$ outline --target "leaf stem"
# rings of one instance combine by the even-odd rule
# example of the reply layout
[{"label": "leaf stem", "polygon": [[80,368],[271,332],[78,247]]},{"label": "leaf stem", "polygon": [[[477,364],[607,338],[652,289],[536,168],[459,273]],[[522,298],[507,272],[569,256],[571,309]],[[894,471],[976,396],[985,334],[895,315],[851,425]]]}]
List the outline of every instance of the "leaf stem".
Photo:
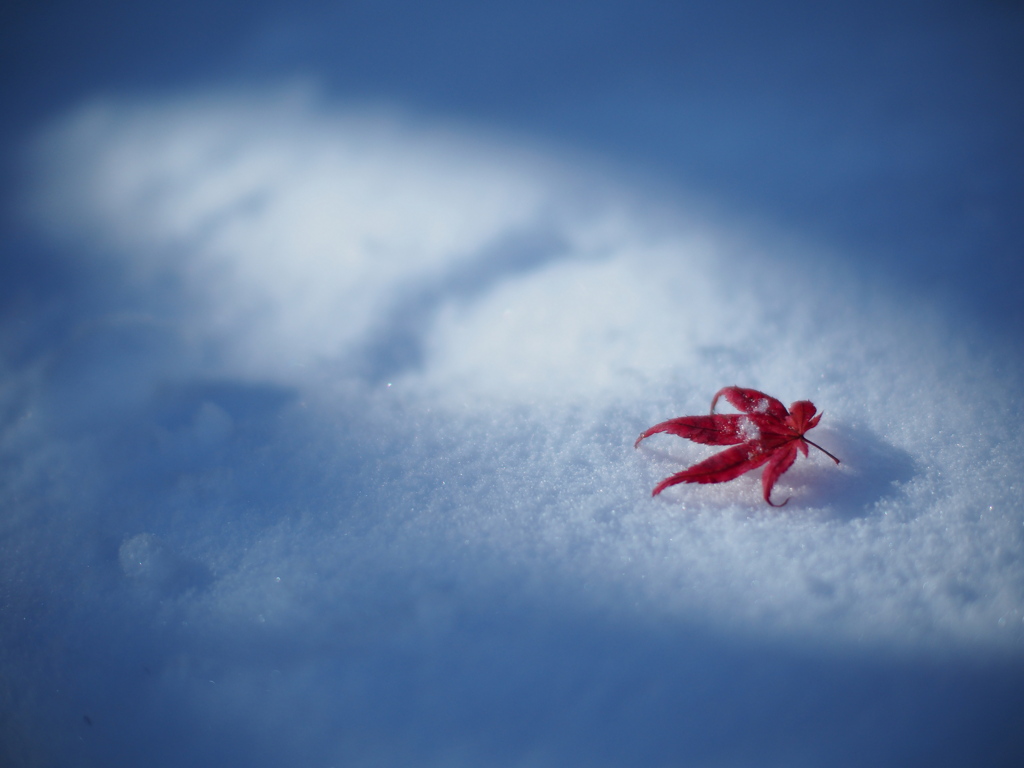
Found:
[{"label": "leaf stem", "polygon": [[818,449],[834,460],[836,464],[840,464],[840,460],[835,456],[820,446],[805,437],[801,437],[802,440]]}]

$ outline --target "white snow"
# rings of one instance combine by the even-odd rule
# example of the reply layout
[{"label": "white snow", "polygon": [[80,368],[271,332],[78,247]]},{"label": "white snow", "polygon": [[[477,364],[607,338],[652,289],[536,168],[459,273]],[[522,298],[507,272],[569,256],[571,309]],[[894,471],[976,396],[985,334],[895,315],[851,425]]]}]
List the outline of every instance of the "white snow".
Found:
[{"label": "white snow", "polygon": [[[483,541],[514,562],[529,552],[550,579],[577,586],[597,580],[658,612],[689,614],[763,631],[877,639],[909,645],[960,643],[1016,648],[1024,637],[1019,468],[1022,452],[1012,385],[937,318],[878,290],[863,310],[841,281],[804,280],[790,265],[794,255],[763,242],[756,260],[712,226],[669,228],[636,205],[644,191],[605,189],[579,206],[570,196],[588,182],[542,157],[481,138],[352,111],[332,113],[295,94],[90,106],[47,135],[39,153],[52,163],[38,195],[41,226],[90,241],[132,271],[174,275],[191,307],[183,334],[219,350],[212,361],[176,376],[212,375],[297,388],[311,420],[330,433],[352,408],[368,410],[363,430],[387,435],[411,477],[394,488],[395,500],[458,473],[459,502],[428,493],[406,523],[433,534],[447,530],[454,512],[466,542]],[[722,486],[677,488],[652,501],[647,494],[654,481],[708,451],[661,435],[634,453],[634,435],[657,420],[706,411],[713,392],[732,383],[764,389],[786,401],[810,398],[827,414],[816,436],[845,460],[838,470],[820,455],[798,463],[781,481],[794,500],[781,512],[763,506],[753,476]],[[202,442],[218,439],[230,420],[217,405],[201,403],[193,426]],[[309,541],[303,571],[335,559],[331,547]],[[389,365],[374,363],[400,341],[417,349]],[[437,430],[454,444],[440,453],[430,448]],[[344,451],[359,451],[360,436],[346,436]],[[550,243],[515,237],[541,231]],[[366,380],[366,357],[379,380]]]},{"label": "white snow", "polygon": [[[101,621],[133,612],[203,648],[209,669],[170,652],[175,640],[143,642],[165,696],[219,711],[254,707],[269,724],[305,698],[312,731],[328,723],[333,689],[365,685],[351,669],[308,659],[332,643],[412,648],[457,641],[469,614],[582,611],[622,625],[694,626],[751,641],[811,646],[828,655],[853,647],[890,655],[1020,656],[1024,639],[1021,378],[1013,353],[956,327],[954,319],[842,267],[810,274],[806,243],[692,216],[685,201],[652,199],[654,193],[478,131],[383,112],[325,106],[309,95],[290,92],[93,103],[59,122],[39,139],[32,212],[40,232],[127,280],[129,296],[171,296],[128,313],[111,298],[70,346],[5,374],[4,408],[24,414],[3,433],[5,452],[18,454],[22,483],[48,475],[49,501],[32,509],[9,502],[25,526],[46,525],[73,555],[64,599]],[[786,402],[809,398],[826,415],[811,437],[843,460],[839,468],[817,451],[797,462],[776,487],[785,509],[765,506],[756,473],[723,485],[679,486],[651,499],[656,482],[712,451],[661,434],[632,449],[640,430],[670,417],[707,412],[713,393],[728,384],[758,388]],[[293,651],[284,681],[243,651],[253,639]],[[61,427],[61,408],[98,415],[78,432]],[[15,558],[41,558],[43,536],[26,539]],[[103,571],[102,590],[80,574]],[[91,372],[100,378],[97,391],[83,389]],[[522,665],[543,678],[544,662]]]}]

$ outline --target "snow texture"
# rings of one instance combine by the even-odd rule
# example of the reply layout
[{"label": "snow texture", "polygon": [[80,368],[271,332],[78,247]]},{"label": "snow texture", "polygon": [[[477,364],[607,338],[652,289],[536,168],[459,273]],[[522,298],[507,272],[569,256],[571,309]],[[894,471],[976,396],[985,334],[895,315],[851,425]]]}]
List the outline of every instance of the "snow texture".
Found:
[{"label": "snow texture", "polygon": [[[7,753],[40,764],[38,733],[61,764],[152,765],[710,765],[911,764],[935,753],[937,722],[951,734],[950,760],[990,731],[1003,755],[1015,754],[1000,717],[1020,718],[1019,664],[1024,654],[1024,524],[1020,468],[1024,463],[1018,356],[941,313],[838,267],[815,271],[814,245],[704,214],[696,201],[672,198],[497,136],[386,111],[326,105],[303,89],[90,103],[40,134],[27,208],[54,248],[78,251],[95,290],[77,307],[38,306],[20,325],[5,321],[2,406],[3,584],[0,668],[8,681],[30,668],[35,683],[0,690],[12,708],[5,732],[28,734]],[[642,429],[674,416],[706,413],[713,393],[728,384],[758,388],[786,402],[809,398],[826,415],[811,437],[843,460],[839,467],[814,450],[778,482],[784,510],[763,504],[757,472],[724,485],[677,486],[652,499],[655,482],[713,451],[663,434],[632,447]],[[25,340],[65,322],[63,342],[40,351]]]}]

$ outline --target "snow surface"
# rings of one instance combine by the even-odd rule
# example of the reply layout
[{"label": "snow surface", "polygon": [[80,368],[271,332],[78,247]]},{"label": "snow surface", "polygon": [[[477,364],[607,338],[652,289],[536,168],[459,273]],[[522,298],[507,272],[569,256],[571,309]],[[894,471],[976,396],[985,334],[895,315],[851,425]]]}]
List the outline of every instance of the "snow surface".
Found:
[{"label": "snow surface", "polygon": [[[192,758],[250,765],[722,765],[909,764],[942,748],[936,722],[954,735],[977,727],[1007,739],[999,717],[1020,718],[1014,670],[1024,654],[1024,534],[1019,356],[941,313],[841,268],[813,269],[815,244],[737,225],[700,207],[504,138],[385,111],[326,105],[297,90],[90,103],[40,134],[27,208],[54,248],[79,251],[94,289],[80,307],[37,307],[27,321],[4,323],[3,406],[4,612],[0,669],[32,668],[36,685],[18,701],[25,732],[56,734],[47,749],[73,764],[182,765]],[[787,402],[809,398],[826,415],[811,437],[844,460],[839,467],[815,450],[775,486],[783,510],[764,505],[757,473],[724,485],[675,487],[651,499],[656,482],[711,451],[662,434],[633,449],[635,436],[658,420],[706,412],[713,394],[727,383],[759,388]],[[28,338],[61,321],[72,328],[61,345],[30,355]],[[41,749],[28,737],[11,755]]]}]

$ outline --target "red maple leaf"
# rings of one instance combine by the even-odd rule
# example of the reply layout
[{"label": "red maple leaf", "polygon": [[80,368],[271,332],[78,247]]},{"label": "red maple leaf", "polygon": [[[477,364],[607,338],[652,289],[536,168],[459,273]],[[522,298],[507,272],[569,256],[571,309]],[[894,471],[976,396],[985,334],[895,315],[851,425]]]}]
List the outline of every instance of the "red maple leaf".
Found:
[{"label": "red maple leaf", "polygon": [[[839,464],[838,458],[805,437],[806,432],[818,425],[822,414],[815,415],[817,408],[809,401],[793,402],[788,411],[780,401],[756,390],[736,387],[724,387],[712,398],[711,415],[674,418],[656,425],[643,432],[637,439],[634,447],[649,436],[661,432],[677,435],[701,444],[734,446],[665,479],[653,489],[652,496],[671,486],[681,483],[717,483],[730,481],[747,472],[767,464],[762,476],[763,493],[766,502],[773,506],[782,506],[790,500],[777,505],[770,501],[771,490],[778,479],[796,460],[798,450],[808,457],[808,445],[816,447]],[[743,413],[739,414],[714,414],[715,406],[721,396]]]}]

